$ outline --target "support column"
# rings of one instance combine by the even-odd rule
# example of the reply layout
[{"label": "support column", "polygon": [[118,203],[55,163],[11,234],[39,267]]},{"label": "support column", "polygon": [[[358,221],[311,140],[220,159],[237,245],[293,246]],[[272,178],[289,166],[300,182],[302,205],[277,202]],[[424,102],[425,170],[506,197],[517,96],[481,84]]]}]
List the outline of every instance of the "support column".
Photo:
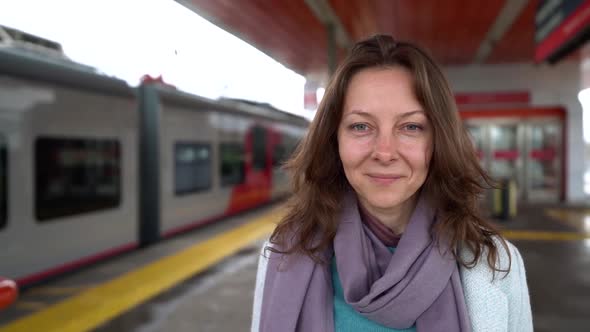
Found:
[{"label": "support column", "polygon": [[348,49],[352,43],[350,38],[341,21],[331,6],[328,0],[305,0],[305,2],[316,17],[325,27],[327,32],[327,52],[328,57],[327,59],[328,71],[330,75],[335,71],[337,63],[337,46]]},{"label": "support column", "polygon": [[338,60],[337,57],[337,47],[336,32],[336,28],[334,24],[326,24],[327,38],[327,46],[328,68],[328,73],[330,77],[333,75],[336,69]]},{"label": "support column", "polygon": [[156,87],[153,84],[145,83],[139,87],[139,111],[140,123],[139,134],[140,138],[139,147],[139,158],[140,162],[139,173],[139,203],[140,209],[139,213],[140,227],[139,232],[140,246],[144,247],[158,241],[160,234],[160,156],[159,152],[160,116],[161,110],[160,101]]}]

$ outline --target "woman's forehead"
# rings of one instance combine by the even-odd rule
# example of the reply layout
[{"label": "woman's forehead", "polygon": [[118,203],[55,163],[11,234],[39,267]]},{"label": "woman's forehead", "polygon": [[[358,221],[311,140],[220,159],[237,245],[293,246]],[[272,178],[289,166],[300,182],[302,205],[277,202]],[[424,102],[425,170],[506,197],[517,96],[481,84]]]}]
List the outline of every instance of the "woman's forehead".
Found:
[{"label": "woman's forehead", "polygon": [[344,96],[343,107],[343,117],[352,114],[357,114],[360,116],[375,115],[392,113],[396,116],[407,116],[406,114],[412,112],[411,115],[424,113],[424,108],[418,100],[414,92],[413,81],[411,74],[406,70],[400,67],[392,68],[366,69],[356,74],[351,81]]}]

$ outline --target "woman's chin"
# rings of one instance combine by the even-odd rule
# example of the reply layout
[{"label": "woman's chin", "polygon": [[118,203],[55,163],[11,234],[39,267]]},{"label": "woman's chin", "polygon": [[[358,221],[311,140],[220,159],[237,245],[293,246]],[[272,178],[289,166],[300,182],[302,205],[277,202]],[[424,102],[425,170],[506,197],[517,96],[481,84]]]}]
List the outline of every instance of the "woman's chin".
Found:
[{"label": "woman's chin", "polygon": [[395,197],[378,197],[370,199],[369,199],[367,203],[369,204],[371,209],[372,208],[382,210],[389,210],[394,209],[399,206],[402,202],[403,201],[399,198]]}]

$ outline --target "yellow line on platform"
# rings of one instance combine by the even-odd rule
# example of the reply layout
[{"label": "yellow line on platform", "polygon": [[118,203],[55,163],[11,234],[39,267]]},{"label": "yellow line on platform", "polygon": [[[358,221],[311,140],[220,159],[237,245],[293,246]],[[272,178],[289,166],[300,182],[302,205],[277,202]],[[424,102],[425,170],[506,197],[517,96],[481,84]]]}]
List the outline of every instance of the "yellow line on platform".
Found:
[{"label": "yellow line on platform", "polygon": [[554,219],[559,221],[582,232],[588,231],[590,226],[590,209],[546,209],[544,213]]},{"label": "yellow line on platform", "polygon": [[583,233],[567,232],[557,232],[535,231],[503,231],[502,233],[507,239],[514,240],[534,240],[557,241],[571,241],[588,239],[590,238],[590,234]]},{"label": "yellow line on platform", "polygon": [[275,210],[254,221],[195,245],[177,253],[130,272],[96,287],[91,288],[48,308],[16,321],[0,329],[0,332],[22,332],[41,331],[48,332],[57,331],[62,332],[87,331],[95,328],[190,277],[208,268],[257,240],[269,235],[279,218],[279,212]]}]

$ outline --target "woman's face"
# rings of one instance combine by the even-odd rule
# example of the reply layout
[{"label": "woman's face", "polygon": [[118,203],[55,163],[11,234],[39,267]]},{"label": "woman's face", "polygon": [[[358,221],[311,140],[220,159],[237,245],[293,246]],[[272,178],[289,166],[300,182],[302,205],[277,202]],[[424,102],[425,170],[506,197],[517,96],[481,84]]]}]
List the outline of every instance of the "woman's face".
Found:
[{"label": "woman's face", "polygon": [[413,78],[407,70],[401,67],[364,69],[352,77],[345,96],[342,119],[338,129],[338,141],[339,153],[347,179],[359,197],[362,204],[371,211],[379,211],[384,212],[396,210],[408,203],[425,181],[427,175],[433,148],[432,129],[423,107],[418,101],[413,92]]}]

